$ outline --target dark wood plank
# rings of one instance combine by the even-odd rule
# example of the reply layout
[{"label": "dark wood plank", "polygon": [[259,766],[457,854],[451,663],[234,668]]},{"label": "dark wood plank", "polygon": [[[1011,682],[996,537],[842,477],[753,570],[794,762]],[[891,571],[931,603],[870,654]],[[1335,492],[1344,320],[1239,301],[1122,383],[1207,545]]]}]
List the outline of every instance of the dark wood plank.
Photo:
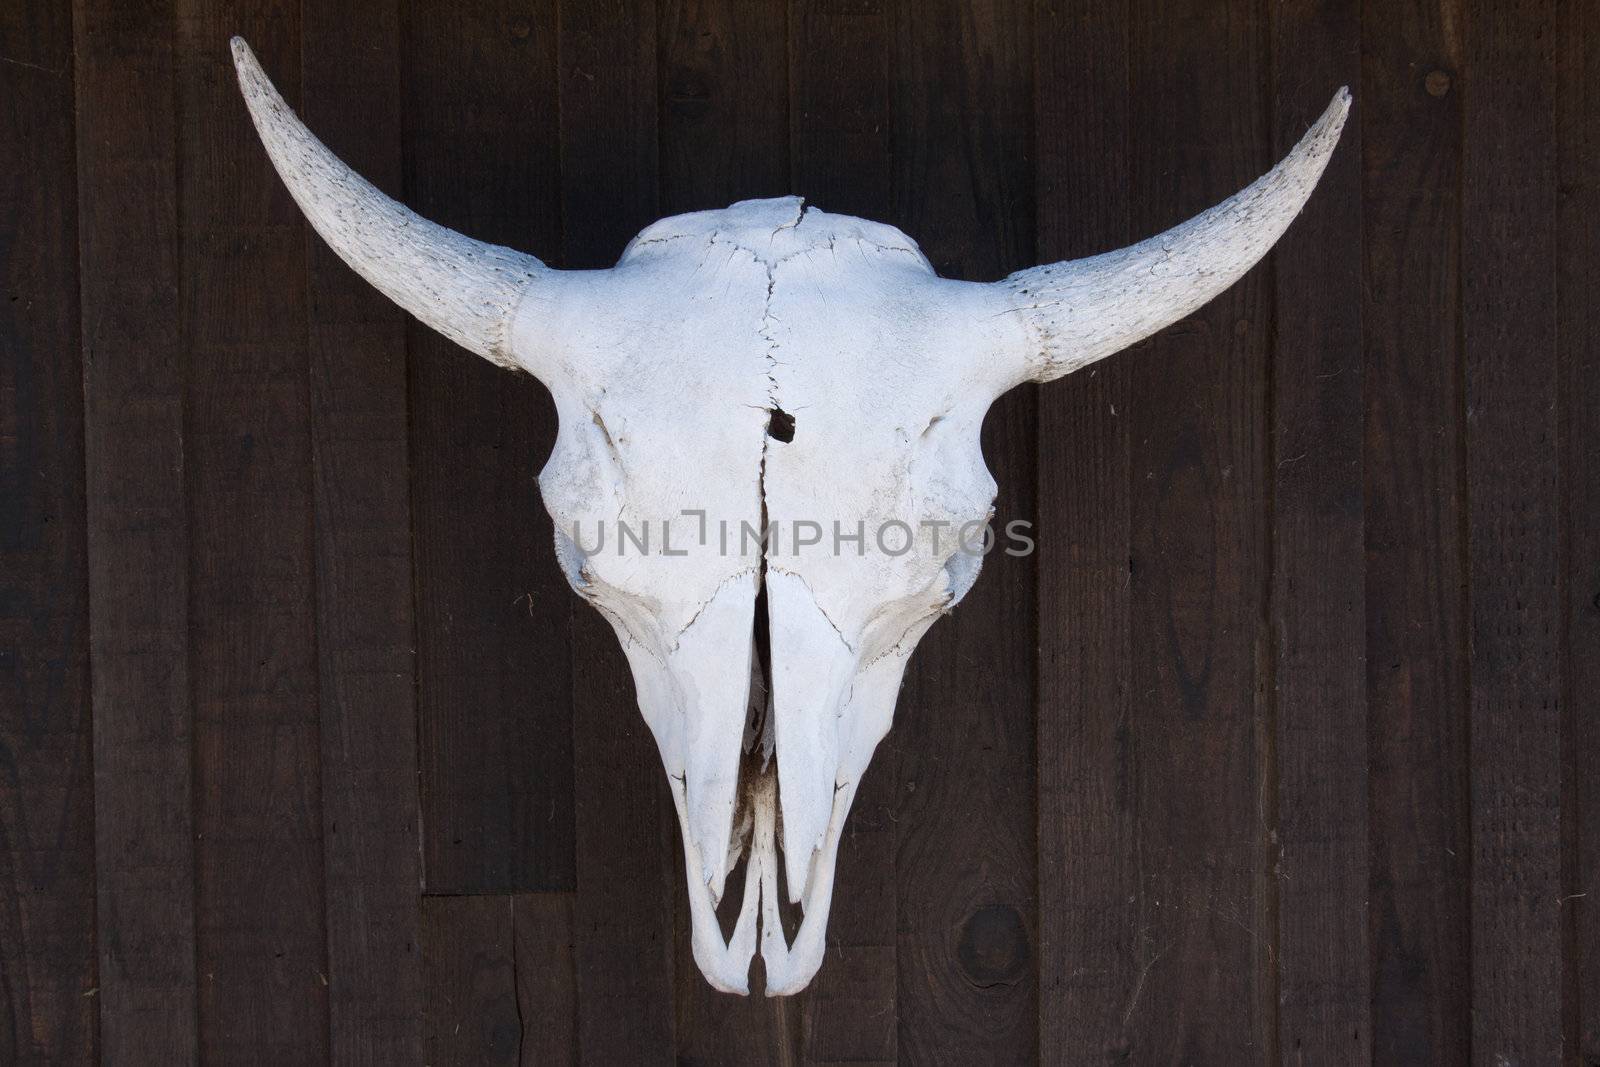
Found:
[{"label": "dark wood plank", "polygon": [[1466,14],[1466,69],[1470,84],[1463,123],[1462,300],[1465,375],[1471,721],[1473,1060],[1479,1064],[1560,1062],[1562,1038],[1560,676],[1558,581],[1557,375],[1556,366],[1554,48],[1555,4],[1469,2]]},{"label": "dark wood plank", "polygon": [[896,988],[897,983],[895,850],[894,763],[888,745],[880,745],[880,758],[866,771],[841,840],[825,962],[809,988],[797,999],[799,1062],[811,1064],[891,1064],[896,1062],[897,1041]]},{"label": "dark wood plank", "polygon": [[1591,295],[1600,262],[1600,25],[1592,7],[1564,6],[1557,37],[1560,44],[1556,140],[1559,147],[1556,262],[1558,362],[1560,367],[1562,509],[1562,603],[1564,818],[1563,917],[1567,925],[1564,953],[1566,1029],[1563,1046],[1570,1060],[1585,1064],[1600,1062],[1600,817],[1600,776],[1592,771],[1600,757],[1600,717],[1594,714],[1596,692],[1600,692],[1600,402],[1600,324]]},{"label": "dark wood plank", "polygon": [[159,1062],[177,1065],[196,1062],[195,898],[188,609],[189,544],[183,457],[185,364],[178,316],[179,272],[172,7],[82,0],[75,5],[79,213],[92,635],[101,1057],[105,1063]]},{"label": "dark wood plank", "polygon": [[660,195],[663,215],[721,207],[738,200],[789,194],[789,145],[787,59],[787,13],[785,0],[662,0],[660,11]]},{"label": "dark wood plank", "polygon": [[[887,745],[897,756],[897,1045],[900,1058],[1014,1065],[1037,1055],[1035,952],[1036,821],[1034,812],[1035,572],[1032,558],[991,553],[981,579],[959,608],[929,631],[912,663]],[[897,7],[894,187],[897,209],[889,220],[917,239],[940,274],[988,281],[1033,262],[1033,169],[1028,158],[1032,108],[1031,4],[990,0],[972,5],[903,3]],[[1036,398],[1031,386],[1000,400],[988,415],[982,441],[985,458],[998,483],[997,530],[1013,519],[1034,517]]]},{"label": "dark wood plank", "polygon": [[[508,374],[412,323],[410,383],[419,681],[418,697],[425,878],[428,892],[500,892],[524,889],[569,889],[574,885],[569,646],[570,593],[553,558],[549,519],[538,501],[534,480],[553,444],[557,418],[546,393],[532,377]],[[471,0],[449,6],[409,4],[402,23],[406,198],[419,213],[471,236],[550,258],[559,246],[555,79],[555,10],[550,0]]]},{"label": "dark wood plank", "polygon": [[420,1013],[424,1052],[418,1060],[434,1066],[503,1064],[526,1067],[578,1063],[578,1005],[573,964],[573,896],[569,893],[525,893],[502,896],[422,896],[421,953],[425,992]]},{"label": "dark wood plank", "polygon": [[542,1067],[559,1064],[578,1064],[577,1001],[572,894],[522,894],[513,899],[513,917],[516,986],[522,1034],[521,1067]]},{"label": "dark wood plank", "polygon": [[558,0],[561,120],[560,137],[562,167],[561,202],[564,231],[564,265],[569,268],[611,267],[636,232],[659,217],[658,10],[656,0],[602,0],[598,3]]},{"label": "dark wood plank", "polygon": [[1464,543],[1461,451],[1465,429],[1459,367],[1460,4],[1368,5],[1364,15],[1362,75],[1358,98],[1363,174],[1365,443],[1364,462],[1370,853],[1368,921],[1371,948],[1373,1053],[1376,1063],[1457,1064],[1467,1061],[1470,1045],[1467,758]]},{"label": "dark wood plank", "polygon": [[[322,788],[331,1056],[335,1063],[382,1065],[422,1061],[418,886],[419,880],[416,724],[412,600],[405,328],[403,314],[352,272],[315,235],[308,235],[308,324],[322,749]],[[401,151],[398,11],[394,0],[305,7],[302,87],[304,120],[336,154],[369,179],[396,196],[400,191]]]},{"label": "dark wood plank", "polygon": [[[1125,1031],[1138,997],[1141,974],[1160,951],[1137,928],[1130,679],[1128,358],[1117,357],[1043,388],[1039,401],[1038,528],[1039,689],[1037,707],[1040,1061],[1115,1062],[1131,1045]],[[1129,244],[1127,87],[1130,31],[1127,7],[1084,1],[1037,6],[1035,136],[1039,259],[1047,261],[1092,255]]]},{"label": "dark wood plank", "polygon": [[422,1020],[426,1063],[433,1067],[517,1067],[521,1061],[522,1024],[520,1019],[513,896],[428,896],[421,899],[421,948],[425,990]]},{"label": "dark wood plank", "polygon": [[416,1061],[439,1067],[451,1065],[526,1067],[578,1063],[571,893],[503,895],[425,896],[421,902],[421,967],[425,989],[419,1020],[423,1035],[423,1050]]},{"label": "dark wood plank", "polygon": [[[676,820],[656,746],[636,707],[629,669],[609,625],[590,606],[573,598],[573,746],[576,825],[575,963],[578,977],[578,1035],[582,1063],[673,1063],[674,1059],[674,886],[682,877]],[[563,0],[559,8],[563,247],[563,266],[576,268],[609,267],[635,233],[658,216],[656,5]]]},{"label": "dark wood plank", "polygon": [[790,0],[790,124],[793,190],[826,211],[883,221],[893,213],[892,130],[894,98],[893,45],[895,10],[893,0]]},{"label": "dark wood plank", "polygon": [[586,1063],[675,1063],[674,958],[675,883],[681,878],[676,819],[655,743],[637,709],[628,667],[609,625],[586,603],[575,604],[574,736],[576,787],[578,889],[574,907],[580,1061]]},{"label": "dark wood plank", "polygon": [[77,244],[72,13],[70,3],[9,5],[0,17],[0,155],[6,162],[0,178],[0,466],[0,709],[0,900],[0,1059],[21,1064],[90,1063],[96,1059],[95,839],[90,725],[89,630]]},{"label": "dark wood plank", "polygon": [[[1364,607],[1362,254],[1360,112],[1347,122],[1342,139],[1309,204],[1273,253],[1275,323],[1270,405],[1272,561],[1270,598],[1276,765],[1276,866],[1265,889],[1276,894],[1277,1029],[1280,1058],[1298,1064],[1361,1064],[1371,1060],[1369,949],[1367,943],[1367,732]],[[1271,21],[1273,147],[1276,158],[1288,152],[1326,106],[1335,88],[1360,82],[1360,6],[1291,0],[1273,6]]]},{"label": "dark wood plank", "polygon": [[[1273,732],[1267,711],[1265,597],[1268,576],[1267,355],[1271,329],[1270,274],[1257,269],[1199,312],[1129,355],[1129,488],[1132,716],[1141,979],[1125,1013],[1132,1062],[1244,1063],[1276,1060],[1271,954],[1276,925],[1267,890]],[[1271,156],[1263,97],[1266,37],[1262,5],[1181,1],[1133,4],[1130,70],[1130,213],[1135,237],[1157,233],[1234,193],[1267,169]]]},{"label": "dark wood plank", "polygon": [[[887,221],[894,214],[891,134],[893,115],[893,6],[885,0],[798,0],[790,6],[790,128],[794,192],[827,211]],[[823,966],[800,1001],[800,1057],[807,1063],[891,1064],[897,1060],[896,965],[897,898],[895,877],[897,774],[892,732],[865,773],[840,842],[828,934],[829,950]]]},{"label": "dark wood plank", "polygon": [[190,527],[190,678],[194,707],[197,964],[200,1056],[210,1063],[322,1062],[328,1055],[319,717],[305,292],[305,233],[299,212],[264,156],[237,90],[227,41],[234,32],[244,35],[292,102],[298,99],[300,32],[294,10],[239,12],[209,0],[183,0],[178,19],[181,318],[188,361],[185,456]]}]

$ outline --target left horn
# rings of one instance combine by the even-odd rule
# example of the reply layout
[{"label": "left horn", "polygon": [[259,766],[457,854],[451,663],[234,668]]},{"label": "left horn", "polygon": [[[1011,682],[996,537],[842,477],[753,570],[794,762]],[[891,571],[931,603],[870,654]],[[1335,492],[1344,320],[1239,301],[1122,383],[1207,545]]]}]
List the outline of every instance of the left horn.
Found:
[{"label": "left horn", "polygon": [[525,370],[509,350],[508,335],[514,314],[528,288],[541,277],[556,274],[531,255],[477,241],[428,221],[388,197],[333,155],[298,119],[266,76],[245,40],[234,36],[231,45],[243,97],[271,162],[314,229],[343,261],[386,296],[443,336],[498,365]]},{"label": "left horn", "polygon": [[1276,167],[1238,194],[1169,231],[1132,246],[1093,257],[1041,266],[1019,272],[994,285],[1004,289],[1011,309],[1023,315],[1029,343],[1022,368],[1014,368],[1014,381],[1050,381],[1129,346],[1192,313],[1234,283],[1271,249],[1303,207],[1320,178],[1337,143],[1350,106],[1349,90],[1341,88],[1321,117]]}]

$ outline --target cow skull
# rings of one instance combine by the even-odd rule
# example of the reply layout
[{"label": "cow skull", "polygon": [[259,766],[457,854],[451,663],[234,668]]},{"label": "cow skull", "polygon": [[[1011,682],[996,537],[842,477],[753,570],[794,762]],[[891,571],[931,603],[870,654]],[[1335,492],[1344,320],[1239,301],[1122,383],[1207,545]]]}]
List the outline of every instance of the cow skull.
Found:
[{"label": "cow skull", "polygon": [[[275,91],[242,39],[232,43],[243,94],[270,159],[316,231],[354,270],[429,327],[497,365],[534,374],[550,389],[560,418],[558,440],[538,482],[556,529],[556,551],[570,585],[609,620],[627,654],[641,711],[660,748],[682,832],[696,962],[715,988],[743,994],[759,948],[769,996],[802,990],[821,964],[840,834],[862,773],[889,726],[907,660],[926,629],[970,589],[982,560],[956,533],[988,522],[996,488],[980,454],[979,429],[990,403],[1017,384],[1054,379],[1135,343],[1202,306],[1262,258],[1302,208],[1335,146],[1350,103],[1343,89],[1290,155],[1240,194],[1170,231],[1120,251],[1022,271],[992,285],[939,279],[911,239],[889,226],[818,211],[792,196],[670,218],[646,228],[608,271],[554,271],[531,256],[473,240],[420,218],[353,173],[308,132]],[[731,938],[724,938],[716,911],[727,878],[747,852],[744,892]],[[792,944],[781,925],[780,895],[804,911]]]}]

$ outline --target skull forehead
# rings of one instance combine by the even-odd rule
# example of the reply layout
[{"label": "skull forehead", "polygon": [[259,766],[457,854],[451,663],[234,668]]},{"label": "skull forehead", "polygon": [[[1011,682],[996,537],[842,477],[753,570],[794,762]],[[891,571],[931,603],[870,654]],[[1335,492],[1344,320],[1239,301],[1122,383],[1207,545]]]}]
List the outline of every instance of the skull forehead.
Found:
[{"label": "skull forehead", "polygon": [[[673,547],[689,552],[688,560],[642,556],[594,561],[599,572],[620,589],[671,586],[690,611],[732,574],[755,561],[741,532],[769,520],[779,525],[780,564],[802,576],[846,629],[857,630],[882,602],[922,590],[936,577],[954,539],[885,557],[874,534],[886,523],[963,522],[984,519],[995,490],[978,448],[978,429],[994,393],[971,355],[1019,340],[1021,327],[988,287],[934,277],[913,243],[891,227],[804,208],[795,197],[668,219],[643,232],[614,271],[569,276],[557,297],[537,309],[540,343],[555,346],[570,376],[553,384],[563,431],[543,482],[547,506],[558,518],[655,524],[694,509],[732,530],[733,554],[720,538]],[[833,550],[834,524],[846,534],[867,527],[866,559]],[[793,531],[809,521],[829,535],[801,557],[794,552]],[[775,407],[797,421],[792,442],[768,438],[765,429]]]},{"label": "skull forehead", "polygon": [[986,403],[995,393],[987,367],[971,358],[993,345],[1025,342],[1021,324],[994,287],[938,279],[911,240],[893,227],[805,207],[799,197],[787,197],[669,218],[644,229],[612,271],[573,273],[523,306],[529,362],[555,363],[562,371],[551,388],[576,390],[609,418],[643,427],[664,402],[677,414],[669,429],[681,441],[731,428],[742,434],[732,408],[803,412],[813,432],[848,433],[840,448],[866,435],[878,448],[891,448],[908,423],[947,413],[964,398]]},{"label": "skull forehead", "polygon": [[663,243],[683,241],[720,242],[745,248],[769,266],[795,253],[812,249],[856,243],[904,254],[914,259],[931,276],[932,269],[913,240],[893,226],[859,218],[828,213],[805,204],[802,197],[788,197],[741,201],[725,208],[684,214],[663,219],[642,230],[624,251],[621,264],[653,255]]}]

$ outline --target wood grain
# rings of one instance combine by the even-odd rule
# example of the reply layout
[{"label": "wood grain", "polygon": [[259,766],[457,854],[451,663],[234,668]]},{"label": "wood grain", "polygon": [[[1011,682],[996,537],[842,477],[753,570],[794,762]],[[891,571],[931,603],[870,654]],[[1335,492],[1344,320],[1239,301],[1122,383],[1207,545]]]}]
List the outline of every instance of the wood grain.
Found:
[{"label": "wood grain", "polygon": [[328,1054],[319,711],[305,285],[305,231],[296,207],[266,162],[235,86],[227,40],[243,32],[292,102],[298,101],[300,26],[293,13],[262,10],[240,13],[208,0],[184,0],[177,21],[181,319],[188,362],[184,459],[188,500],[190,675],[194,711],[197,964],[200,1053],[206,1062],[321,1062]]},{"label": "wood grain", "polygon": [[1561,594],[1563,683],[1563,883],[1562,887],[1564,1054],[1580,1063],[1600,1062],[1600,908],[1590,895],[1600,892],[1600,777],[1592,771],[1600,754],[1600,717],[1593,714],[1596,692],[1600,692],[1600,405],[1592,402],[1600,393],[1600,323],[1588,294],[1600,262],[1600,29],[1582,8],[1566,7],[1559,23],[1556,141],[1558,146],[1556,283],[1562,496]]},{"label": "wood grain", "polygon": [[1556,334],[1556,159],[1554,135],[1554,5],[1528,2],[1507,5],[1467,3],[1465,57],[1470,86],[1463,123],[1461,288],[1467,433],[1466,437],[1472,824],[1472,1058],[1477,1064],[1562,1062],[1561,668],[1558,594],[1559,508]]},{"label": "wood grain", "polygon": [[[1267,373],[1272,321],[1269,274],[1257,268],[1210,305],[1127,355],[1129,377],[1132,736],[1136,817],[1141,994],[1127,1014],[1133,1061],[1235,1063],[1277,1059],[1272,951],[1276,921],[1266,883],[1274,776],[1264,622],[1268,569]],[[1130,74],[1130,204],[1133,235],[1158,233],[1242,188],[1265,170],[1271,156],[1263,103],[1263,11],[1256,5],[1183,4],[1133,5]]]},{"label": "wood grain", "polygon": [[661,213],[666,214],[721,208],[739,200],[790,194],[787,56],[787,12],[785,0],[660,0],[659,132]]},{"label": "wood grain", "polygon": [[[535,479],[553,444],[556,420],[548,395],[533,378],[496,369],[413,323],[410,327],[410,430],[418,663],[418,708],[425,884],[429,893],[477,893],[573,887],[569,591],[552,556],[550,522],[538,499]],[[402,26],[406,199],[418,213],[473,237],[549,259],[559,249],[558,158],[555,108],[523,106],[522,101],[552,98],[555,81],[555,9],[547,0],[476,0],[447,7],[409,5]]]},{"label": "wood grain", "polygon": [[423,1022],[425,1062],[434,1067],[519,1067],[522,1041],[512,896],[430,896],[421,899],[423,972],[425,976]]},{"label": "wood grain", "polygon": [[896,9],[893,0],[791,0],[789,24],[789,72],[792,191],[826,211],[876,219],[887,219],[893,210],[893,119],[895,72],[893,43]]},{"label": "wood grain", "polygon": [[[1016,638],[1034,631],[1035,568],[1031,559],[994,552],[987,557],[982,578],[956,611],[929,630],[912,661],[891,732],[876,759],[897,763],[896,863],[898,1055],[916,1062],[942,1058],[968,1063],[1017,1063],[1036,1055],[1038,1034],[1035,974],[1034,648]],[[1027,160],[1027,137],[1033,100],[1029,5],[997,0],[976,4],[899,4],[895,39],[894,212],[889,219],[918,241],[939,274],[989,280],[1031,263],[1033,256],[1032,169]],[[981,447],[1000,490],[995,506],[998,525],[1034,516],[1035,390],[1026,387],[998,401],[987,417]]]},{"label": "wood grain", "polygon": [[189,543],[184,471],[184,401],[186,365],[178,315],[180,282],[174,99],[174,13],[169,3],[141,7],[82,0],[74,8],[79,216],[93,680],[99,1037],[103,1062],[130,1063],[145,1057],[177,1066],[196,1062],[195,896],[188,612]]},{"label": "wood grain", "polygon": [[1365,442],[1364,447],[1365,576],[1368,715],[1371,989],[1374,1060],[1386,1063],[1453,1064],[1465,1062],[1470,1050],[1468,737],[1465,644],[1464,435],[1459,336],[1461,57],[1459,4],[1395,4],[1369,10],[1364,25],[1360,102],[1363,176]]},{"label": "wood grain", "polygon": [[[1365,645],[1363,471],[1361,112],[1354,113],[1312,199],[1272,254],[1275,326],[1270,377],[1271,548],[1270,623],[1277,778],[1273,820],[1277,853],[1262,892],[1276,897],[1277,1039],[1281,1060],[1298,1064],[1370,1062],[1369,953],[1366,924],[1368,815]],[[1338,86],[1356,84],[1360,73],[1360,12],[1353,6],[1294,0],[1273,6],[1270,23],[1273,70],[1273,157],[1280,158],[1294,146]]]},{"label": "wood grain", "polygon": [[571,893],[423,897],[421,908],[422,970],[426,977],[419,1022],[424,1039],[420,1060],[435,1067],[493,1065],[529,1067],[578,1063]]},{"label": "wood grain", "polygon": [[550,894],[523,894],[514,898],[512,912],[518,1011],[521,1027],[521,1065],[527,1067],[579,1063],[577,1028],[577,994],[572,893]]},{"label": "wood grain", "polygon": [[314,570],[306,334],[306,240],[298,212],[262,154],[237,93],[227,46],[228,35],[242,31],[294,102],[299,97],[299,20],[262,10],[240,17],[220,5],[194,0],[178,10],[179,222],[182,228],[182,319],[189,371],[184,441],[189,512],[190,685],[194,694],[197,965],[201,1058],[209,1062],[322,1061],[328,1053],[328,989],[326,985]]},{"label": "wood grain", "polygon": [[[317,655],[321,702],[321,747],[330,1057],[334,1063],[380,1065],[419,1061],[422,1054],[416,722],[405,330],[403,314],[347,268],[318,237],[307,233],[307,300],[317,596]],[[331,149],[365,178],[398,195],[401,173],[399,10],[393,0],[373,0],[339,7],[305,6],[302,118]]]},{"label": "wood grain", "polygon": [[0,158],[6,162],[0,177],[0,1060],[29,1064],[90,1063],[96,1059],[96,872],[89,663],[90,645],[84,468],[84,401],[80,347],[77,194],[74,143],[73,25],[70,3],[48,2],[8,7],[0,17]]},{"label": "wood grain", "polygon": [[[1129,356],[1118,355],[1039,391],[1038,564],[1039,689],[1037,707],[1040,1063],[1114,1062],[1132,1047],[1127,1028],[1142,995],[1141,978],[1160,950],[1137,931],[1130,641]],[[1083,2],[1039,7],[1035,41],[1038,258],[1043,262],[1092,255],[1131,243],[1129,192],[1129,10]]]}]

